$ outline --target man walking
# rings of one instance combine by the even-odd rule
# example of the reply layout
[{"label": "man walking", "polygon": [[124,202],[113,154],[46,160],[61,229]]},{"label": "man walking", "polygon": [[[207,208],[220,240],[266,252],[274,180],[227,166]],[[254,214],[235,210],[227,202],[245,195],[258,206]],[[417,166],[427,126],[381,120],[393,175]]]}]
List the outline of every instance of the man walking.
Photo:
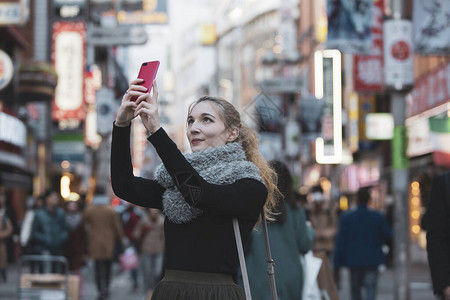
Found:
[{"label": "man walking", "polygon": [[108,298],[109,294],[109,288],[111,277],[111,270],[114,253],[115,241],[123,241],[123,232],[118,215],[110,204],[110,199],[103,188],[97,187],[92,203],[85,211],[83,217],[83,222],[87,225],[88,231],[89,256],[94,262],[96,285],[99,293],[98,300],[102,300]]},{"label": "man walking", "polygon": [[[378,265],[386,263],[386,258],[382,251],[382,246],[392,235],[391,229],[383,215],[367,206],[371,198],[371,187],[364,187],[359,189],[357,194],[358,200],[358,206],[345,213],[340,217],[338,231],[336,240],[334,261],[336,268],[343,267],[348,267],[350,270],[352,300],[374,300],[376,295],[376,290],[378,274]],[[362,297],[362,292],[365,288],[365,298]]]}]

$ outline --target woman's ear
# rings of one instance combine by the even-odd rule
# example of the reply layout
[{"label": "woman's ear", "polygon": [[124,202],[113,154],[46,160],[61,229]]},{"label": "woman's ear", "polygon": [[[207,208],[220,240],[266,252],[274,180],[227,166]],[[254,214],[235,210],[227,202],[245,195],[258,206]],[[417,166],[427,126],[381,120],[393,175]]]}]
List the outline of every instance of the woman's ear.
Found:
[{"label": "woman's ear", "polygon": [[239,129],[236,127],[233,128],[229,130],[230,134],[227,140],[227,142],[232,142],[236,140],[239,135]]}]

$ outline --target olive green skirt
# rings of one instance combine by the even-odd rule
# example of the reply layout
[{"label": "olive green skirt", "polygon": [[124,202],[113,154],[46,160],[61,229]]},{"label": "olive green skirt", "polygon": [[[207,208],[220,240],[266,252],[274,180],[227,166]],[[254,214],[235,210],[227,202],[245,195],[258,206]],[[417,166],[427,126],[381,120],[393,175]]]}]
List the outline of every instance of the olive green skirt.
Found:
[{"label": "olive green skirt", "polygon": [[193,272],[173,270],[166,270],[163,279],[159,282],[152,295],[151,300],[237,300],[245,300],[245,294],[241,287],[234,282],[232,276],[228,274],[212,273]]}]

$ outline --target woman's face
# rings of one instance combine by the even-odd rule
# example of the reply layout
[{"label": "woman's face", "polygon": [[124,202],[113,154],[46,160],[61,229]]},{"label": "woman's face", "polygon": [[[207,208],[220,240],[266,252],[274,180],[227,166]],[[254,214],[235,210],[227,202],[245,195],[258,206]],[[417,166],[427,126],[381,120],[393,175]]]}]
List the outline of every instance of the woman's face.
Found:
[{"label": "woman's face", "polygon": [[192,109],[187,119],[187,135],[191,148],[192,152],[196,152],[204,150],[211,147],[221,146],[236,139],[237,135],[235,135],[233,131],[226,129],[224,122],[221,119],[213,103],[206,100],[195,105]]}]

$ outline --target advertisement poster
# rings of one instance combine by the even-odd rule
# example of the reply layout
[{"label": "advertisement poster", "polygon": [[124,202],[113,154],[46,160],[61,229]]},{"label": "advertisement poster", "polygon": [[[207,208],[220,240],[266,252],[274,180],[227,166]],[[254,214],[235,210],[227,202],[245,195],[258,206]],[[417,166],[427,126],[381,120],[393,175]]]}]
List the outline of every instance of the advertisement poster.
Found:
[{"label": "advertisement poster", "polygon": [[384,85],[384,68],[383,45],[383,14],[384,6],[382,0],[375,0],[373,9],[372,34],[372,45],[369,55],[354,55],[354,66],[353,70],[354,88],[356,91],[365,92],[379,92],[383,91]]},{"label": "advertisement poster", "polygon": [[450,1],[446,0],[414,0],[413,9],[414,46],[416,53],[427,54],[435,54],[440,55],[448,54],[450,50]]},{"label": "advertisement poster", "polygon": [[327,0],[327,13],[328,23],[327,40],[326,44],[328,49],[337,49],[342,52],[358,54],[369,54],[372,43],[372,20],[373,0],[363,0],[359,1],[347,0]]}]

